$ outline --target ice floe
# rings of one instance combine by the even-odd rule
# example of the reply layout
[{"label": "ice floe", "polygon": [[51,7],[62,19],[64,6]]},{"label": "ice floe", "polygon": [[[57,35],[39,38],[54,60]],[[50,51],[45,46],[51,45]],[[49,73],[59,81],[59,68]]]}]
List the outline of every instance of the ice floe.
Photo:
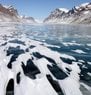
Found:
[{"label": "ice floe", "polygon": [[[5,27],[3,29],[0,26],[0,30],[2,29],[0,32],[0,95],[11,95],[8,93],[11,93],[15,95],[84,95],[80,89],[80,77],[82,70],[81,68],[83,67],[81,63],[79,67],[78,63],[81,62],[85,63],[84,62],[84,60],[78,60],[79,62],[75,62],[77,61],[75,57],[67,54],[56,52],[58,51],[54,51],[47,47],[54,47],[59,48],[59,46],[44,44],[43,42],[37,41],[30,39],[24,34],[16,30],[18,29],[13,26],[12,28],[9,24],[9,28]],[[69,64],[66,62],[65,62],[61,59],[64,59],[62,58],[72,60],[71,64]],[[91,88],[91,87],[86,84],[83,84],[83,81],[81,84],[85,86],[90,92]],[[78,49],[77,53],[84,53],[84,52],[80,50],[80,52]],[[88,75],[90,75],[91,74],[89,71]],[[88,62],[89,65],[91,62]],[[4,34],[3,32],[4,30]]]},{"label": "ice floe", "polygon": [[82,50],[76,49],[77,50],[72,50],[73,52],[81,54],[85,54],[87,53]]}]

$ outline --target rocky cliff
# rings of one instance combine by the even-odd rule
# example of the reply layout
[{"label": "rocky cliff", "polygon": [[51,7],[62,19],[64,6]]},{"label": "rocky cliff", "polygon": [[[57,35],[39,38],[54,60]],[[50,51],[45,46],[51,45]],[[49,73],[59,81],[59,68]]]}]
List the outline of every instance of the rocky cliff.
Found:
[{"label": "rocky cliff", "polygon": [[52,12],[51,13],[44,21],[44,23],[67,23],[65,24],[69,23],[67,24],[71,23],[84,24],[91,24],[91,3],[85,3],[83,4],[79,5],[81,6],[77,6],[67,11],[67,9],[59,8],[56,9]]},{"label": "rocky cliff", "polygon": [[36,22],[33,17],[20,16],[17,10],[18,9],[16,9],[12,6],[10,5],[8,6],[0,4],[0,22],[14,22],[27,23],[36,23]]}]

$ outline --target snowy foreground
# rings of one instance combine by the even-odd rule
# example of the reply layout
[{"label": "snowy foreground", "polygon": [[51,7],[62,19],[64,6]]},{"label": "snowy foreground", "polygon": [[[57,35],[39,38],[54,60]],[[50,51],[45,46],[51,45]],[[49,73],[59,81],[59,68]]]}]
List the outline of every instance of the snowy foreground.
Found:
[{"label": "snowy foreground", "polygon": [[[82,64],[81,63],[77,63],[75,58],[72,56],[67,55],[65,54],[61,54],[48,48],[47,47],[44,43],[38,41],[32,40],[28,38],[23,34],[16,29],[16,27],[11,24],[10,25],[4,24],[6,25],[0,25],[0,95],[91,95],[91,87],[83,82],[80,81],[80,77],[79,77],[81,72],[80,68],[78,64]],[[71,60],[73,61],[72,64],[68,64],[62,61],[60,57],[65,57],[63,58]],[[73,52],[77,52],[84,53],[78,50],[79,51],[75,51]],[[88,74],[91,76],[91,73]]]}]

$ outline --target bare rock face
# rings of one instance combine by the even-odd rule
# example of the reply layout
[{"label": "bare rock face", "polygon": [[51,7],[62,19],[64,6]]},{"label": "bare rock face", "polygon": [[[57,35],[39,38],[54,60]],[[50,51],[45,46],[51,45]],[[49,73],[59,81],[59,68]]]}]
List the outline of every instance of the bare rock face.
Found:
[{"label": "bare rock face", "polygon": [[19,17],[17,9],[16,9],[12,6],[4,6],[0,4],[0,21],[7,21],[5,22],[9,21],[13,21],[14,22],[19,21]]},{"label": "bare rock face", "polygon": [[35,23],[35,21],[33,17],[29,17],[23,16],[21,17],[18,13],[17,9],[16,9],[12,6],[11,5],[9,6],[4,5],[0,4],[0,22],[13,22],[26,23]]},{"label": "bare rock face", "polygon": [[60,8],[53,11],[44,21],[44,23],[67,23],[65,24],[70,23],[85,24],[91,24],[91,3],[85,3],[79,6],[77,6],[68,11],[62,10],[60,10]]}]

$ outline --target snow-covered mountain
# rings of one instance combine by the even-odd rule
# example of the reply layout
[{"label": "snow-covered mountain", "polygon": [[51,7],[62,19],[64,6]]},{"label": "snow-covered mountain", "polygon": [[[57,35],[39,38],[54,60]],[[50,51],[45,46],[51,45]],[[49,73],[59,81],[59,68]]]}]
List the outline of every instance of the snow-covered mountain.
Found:
[{"label": "snow-covered mountain", "polygon": [[0,4],[0,22],[14,22],[27,23],[33,23],[37,22],[33,19],[35,18],[30,17],[22,16],[19,15],[17,9],[16,9],[12,6],[10,5],[8,6]]},{"label": "snow-covered mountain", "polygon": [[25,16],[21,16],[21,22],[24,23],[37,23],[35,19],[33,17]]},{"label": "snow-covered mountain", "polygon": [[64,9],[66,8],[58,8],[56,9],[52,12],[51,13],[44,21],[44,23],[76,23],[81,24],[79,23],[84,24],[91,24],[91,3],[85,3],[83,4],[79,5],[81,6],[73,6],[75,7],[70,10]]},{"label": "snow-covered mountain", "polygon": [[12,21],[19,21],[19,16],[17,11],[14,7],[10,6],[4,6],[0,4],[0,21],[7,21],[5,22]]}]

